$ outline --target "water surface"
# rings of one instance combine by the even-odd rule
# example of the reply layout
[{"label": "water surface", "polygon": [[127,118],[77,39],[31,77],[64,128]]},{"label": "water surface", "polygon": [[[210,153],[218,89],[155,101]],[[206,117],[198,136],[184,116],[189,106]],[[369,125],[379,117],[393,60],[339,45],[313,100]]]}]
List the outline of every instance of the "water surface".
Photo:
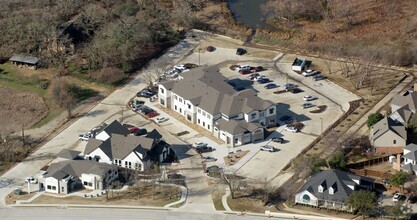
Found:
[{"label": "water surface", "polygon": [[245,25],[253,28],[262,27],[267,27],[267,24],[265,22],[265,18],[261,10],[260,6],[268,1],[266,0],[228,0],[229,9],[232,11],[235,20]]}]

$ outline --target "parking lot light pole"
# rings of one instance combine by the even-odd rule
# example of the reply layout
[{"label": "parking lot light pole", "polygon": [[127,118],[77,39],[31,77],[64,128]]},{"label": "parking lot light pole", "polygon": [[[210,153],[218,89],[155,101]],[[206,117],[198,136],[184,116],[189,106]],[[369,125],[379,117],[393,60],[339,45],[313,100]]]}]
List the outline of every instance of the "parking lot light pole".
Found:
[{"label": "parking lot light pole", "polygon": [[201,54],[200,56],[201,52],[201,49],[199,45],[198,52],[199,52],[198,55],[198,64],[200,67],[200,58]]}]

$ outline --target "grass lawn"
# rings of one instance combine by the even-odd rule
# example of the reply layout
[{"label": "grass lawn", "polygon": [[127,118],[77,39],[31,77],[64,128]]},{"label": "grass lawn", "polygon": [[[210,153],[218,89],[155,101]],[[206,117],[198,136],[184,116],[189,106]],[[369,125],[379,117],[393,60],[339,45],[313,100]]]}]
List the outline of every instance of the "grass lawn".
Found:
[{"label": "grass lawn", "polygon": [[217,189],[219,190],[214,190],[212,193],[213,204],[214,204],[216,210],[219,211],[225,211],[225,209],[222,203],[222,197],[225,193],[225,191],[223,190]]},{"label": "grass lawn", "polygon": [[237,197],[233,200],[231,196],[227,197],[227,202],[230,208],[234,211],[238,211],[238,212],[242,211],[246,212],[263,213],[267,210],[272,211],[277,211],[277,209],[273,206],[270,207],[264,206],[262,201],[258,197],[260,196],[247,196],[243,194],[241,194],[237,192],[235,197]]}]

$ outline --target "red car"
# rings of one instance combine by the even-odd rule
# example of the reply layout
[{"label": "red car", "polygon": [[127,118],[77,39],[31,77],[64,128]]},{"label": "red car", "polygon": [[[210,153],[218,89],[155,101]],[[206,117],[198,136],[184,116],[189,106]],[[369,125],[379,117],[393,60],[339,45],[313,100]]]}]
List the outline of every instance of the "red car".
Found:
[{"label": "red car", "polygon": [[245,75],[253,72],[250,70],[241,70],[238,72],[242,75]]},{"label": "red car", "polygon": [[135,133],[140,129],[138,127],[134,127],[130,129],[129,128],[129,133]]},{"label": "red car", "polygon": [[147,114],[146,115],[147,118],[151,118],[155,117],[159,115],[159,113],[155,112],[151,112]]}]

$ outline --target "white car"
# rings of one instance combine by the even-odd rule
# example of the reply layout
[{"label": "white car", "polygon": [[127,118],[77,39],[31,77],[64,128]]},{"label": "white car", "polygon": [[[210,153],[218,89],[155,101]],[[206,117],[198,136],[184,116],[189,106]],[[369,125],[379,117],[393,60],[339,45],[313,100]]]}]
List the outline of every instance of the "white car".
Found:
[{"label": "white car", "polygon": [[90,132],[85,133],[87,134],[81,135],[83,134],[79,135],[79,139],[82,141],[87,141],[92,138],[93,138],[93,134]]},{"label": "white car", "polygon": [[286,131],[293,132],[293,133],[297,133],[299,130],[297,128],[289,126],[287,126],[283,129]]},{"label": "white car", "polygon": [[185,65],[175,65],[174,68],[178,70],[182,71],[188,68],[185,67]]},{"label": "white car", "polygon": [[207,147],[207,143],[199,142],[197,142],[192,145],[192,146],[196,148],[198,148]]},{"label": "white car", "polygon": [[393,195],[392,201],[399,201],[402,196],[400,193],[396,193],[395,195],[394,193],[394,197]]},{"label": "white car", "polygon": [[217,161],[217,159],[213,157],[207,156],[208,157],[203,157],[203,162],[213,162]]},{"label": "white car", "polygon": [[247,65],[241,65],[243,66],[239,66],[235,68],[235,71],[240,72],[238,71],[243,71],[250,70],[251,66]]},{"label": "white car", "polygon": [[318,73],[316,70],[307,70],[301,74],[306,77],[314,75]]},{"label": "white car", "polygon": [[169,120],[169,118],[165,117],[158,117],[154,120],[158,123],[162,123]]},{"label": "white car", "polygon": [[25,183],[36,184],[38,183],[38,180],[32,177],[28,177],[25,179]]},{"label": "white car", "polygon": [[311,101],[317,99],[317,97],[309,95],[306,96],[305,97],[304,95],[303,100],[307,101]]},{"label": "white car", "polygon": [[255,81],[257,81],[261,79],[265,79],[266,77],[267,76],[260,75],[256,77],[252,80]]},{"label": "white car", "polygon": [[269,145],[263,145],[265,146],[261,146],[260,149],[261,151],[265,151],[274,152],[278,150],[276,148]]}]

